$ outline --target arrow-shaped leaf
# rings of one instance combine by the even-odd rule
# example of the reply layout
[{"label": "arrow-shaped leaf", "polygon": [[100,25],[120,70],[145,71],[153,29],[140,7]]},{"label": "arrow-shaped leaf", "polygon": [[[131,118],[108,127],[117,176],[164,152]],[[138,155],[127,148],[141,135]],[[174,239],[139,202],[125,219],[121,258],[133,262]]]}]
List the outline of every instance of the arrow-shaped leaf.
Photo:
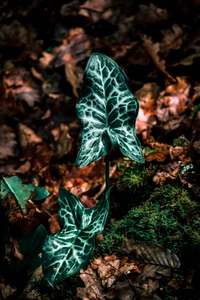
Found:
[{"label": "arrow-shaped leaf", "polygon": [[77,197],[65,189],[61,188],[59,194],[59,216],[63,227],[61,232],[57,232],[55,235],[51,235],[46,238],[43,249],[43,266],[44,274],[49,283],[53,285],[78,272],[87,262],[91,253],[94,248],[94,235],[103,231],[103,230],[108,213],[109,205],[108,201],[109,191],[106,193],[106,197],[98,203],[95,207],[85,210],[78,197]]},{"label": "arrow-shaped leaf", "polygon": [[132,94],[127,83],[127,76],[117,64],[105,55],[98,53],[94,53],[90,58],[85,69],[83,94],[77,105],[77,113],[82,122],[82,134],[81,147],[76,162],[76,166],[85,166],[92,162],[97,160],[108,153],[110,143],[114,145],[119,145],[121,152],[126,156],[139,162],[144,162],[144,160],[140,144],[135,132],[135,121],[138,114],[139,106],[139,102]]}]

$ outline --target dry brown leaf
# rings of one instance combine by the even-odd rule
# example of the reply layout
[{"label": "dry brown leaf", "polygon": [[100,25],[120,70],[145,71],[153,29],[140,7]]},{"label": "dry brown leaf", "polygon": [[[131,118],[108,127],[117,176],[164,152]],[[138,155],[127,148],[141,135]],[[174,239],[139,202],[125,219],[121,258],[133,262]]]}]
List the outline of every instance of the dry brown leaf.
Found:
[{"label": "dry brown leaf", "polygon": [[180,26],[176,24],[173,24],[172,26],[172,30],[169,29],[161,30],[162,35],[163,33],[163,38],[160,44],[160,49],[162,53],[168,54],[171,49],[180,49],[181,46],[183,42],[183,38],[184,32]]},{"label": "dry brown leaf", "polygon": [[181,168],[181,161],[176,162],[175,160],[174,162],[164,165],[160,165],[161,169],[159,169],[155,175],[154,174],[153,181],[157,184],[161,184],[167,179],[175,180],[180,174]]},{"label": "dry brown leaf", "polygon": [[171,160],[174,160],[176,157],[181,158],[181,157],[185,152],[185,151],[184,147],[177,146],[175,147],[170,147],[169,152]]},{"label": "dry brown leaf", "polygon": [[73,140],[69,133],[69,128],[67,125],[63,124],[59,124],[50,131],[52,132],[55,142],[56,142],[55,157],[60,158],[67,154],[72,150]]},{"label": "dry brown leaf", "polygon": [[[80,199],[82,204],[85,206],[83,207],[89,208],[94,207],[98,202],[95,198],[87,196],[88,195],[82,195]],[[72,194],[73,193],[73,189],[71,189]]]},{"label": "dry brown leaf", "polygon": [[95,300],[97,299],[102,300],[106,299],[104,297],[103,289],[98,282],[95,271],[89,266],[87,269],[88,270],[81,270],[80,273],[80,277],[83,281],[85,285],[85,288],[82,288],[78,287],[77,290],[77,297],[81,298],[82,299]]},{"label": "dry brown leaf", "polygon": [[194,149],[199,153],[200,153],[200,141],[198,140],[199,141],[195,141],[192,146],[193,146]]},{"label": "dry brown leaf", "polygon": [[107,19],[108,18],[112,15],[112,12],[107,14],[104,12],[109,10],[108,9],[112,4],[112,0],[88,0],[81,5],[80,6],[79,14],[91,19],[93,23],[97,22],[103,18]]},{"label": "dry brown leaf", "polygon": [[31,77],[31,74],[24,68],[22,68],[18,67],[11,70],[7,71],[3,78],[3,83],[6,91],[5,95],[7,99],[10,95],[11,96],[16,100],[20,102],[25,101],[30,107],[34,107],[35,103],[40,102],[40,93],[38,88],[33,81]]},{"label": "dry brown leaf", "polygon": [[19,123],[18,129],[19,131],[19,137],[20,143],[22,148],[26,148],[30,146],[28,145],[34,145],[38,144],[43,143],[42,139],[29,127],[26,125],[22,123]]},{"label": "dry brown leaf", "polygon": [[139,12],[136,14],[135,19],[136,17],[136,22],[144,24],[144,23],[149,24],[153,24],[165,21],[168,19],[168,12],[164,9],[158,7],[152,3],[151,3],[148,5],[140,4],[139,7]]},{"label": "dry brown leaf", "polygon": [[155,280],[149,279],[145,282],[147,283],[142,284],[141,287],[143,288],[143,292],[141,294],[141,298],[144,299],[147,297],[149,300],[149,296],[151,300],[155,299],[159,299],[162,300],[159,297],[155,298],[154,295],[157,290],[158,292],[159,286],[160,288],[158,280]]},{"label": "dry brown leaf", "polygon": [[78,74],[77,70],[77,66],[75,64],[71,63],[70,63],[65,66],[65,72],[67,80],[69,81],[72,87],[73,91],[73,93],[77,99],[79,96],[79,92],[81,84],[80,77]]},{"label": "dry brown leaf", "polygon": [[166,88],[166,90],[161,92],[157,100],[156,114],[158,121],[162,123],[163,129],[167,131],[177,129],[185,118],[187,110],[192,107],[192,99],[190,99],[189,94],[191,85],[185,77],[176,77],[177,82],[169,85]]},{"label": "dry brown leaf", "polygon": [[166,70],[165,60],[159,57],[160,48],[160,44],[157,42],[158,43],[153,43],[151,39],[146,36],[145,36],[142,38],[143,44],[147,52],[152,59],[156,67],[162,72],[171,80],[174,82],[175,80]]},{"label": "dry brown leaf", "polygon": [[152,127],[156,125],[155,111],[156,105],[156,99],[158,95],[159,89],[158,85],[155,83],[146,83],[148,84],[144,84],[142,88],[135,93],[135,97],[139,99],[140,103],[140,107],[137,119],[136,120],[136,130],[137,134],[142,134],[143,139],[147,139],[151,132]]},{"label": "dry brown leaf", "polygon": [[59,223],[59,215],[56,213],[54,214],[48,219],[49,225],[50,230],[51,234],[55,234],[57,232],[61,230]]},{"label": "dry brown leaf", "polygon": [[145,160],[151,162],[149,161],[154,161],[163,162],[168,157],[169,153],[169,146],[165,144],[156,142],[151,143],[150,141],[149,145],[152,149],[153,150],[146,154],[145,155]]},{"label": "dry brown leaf", "polygon": [[63,40],[63,44],[55,49],[55,52],[57,55],[54,62],[54,66],[57,67],[62,66],[60,65],[75,64],[84,59],[90,55],[91,53],[90,45],[90,41],[88,36],[84,31],[82,28],[76,28],[70,30],[68,39]]},{"label": "dry brown leaf", "polygon": [[[80,276],[85,285],[85,288],[78,288],[77,296],[83,299],[95,299],[95,296],[101,297],[98,299],[120,299],[125,300],[143,299],[162,300],[156,295],[156,291],[160,288],[160,282],[156,279],[161,279],[164,277],[169,277],[172,273],[172,269],[180,267],[180,262],[177,256],[173,252],[158,245],[142,242],[137,242],[125,246],[120,252],[120,258],[123,252],[124,253],[128,254],[119,259],[117,254],[113,254],[109,256],[101,257],[94,259],[86,270],[82,271]],[[94,289],[95,284],[97,284],[95,291]]]},{"label": "dry brown leaf", "polygon": [[8,299],[10,297],[14,297],[12,296],[16,295],[17,288],[14,287],[10,285],[3,282],[1,282],[0,285],[1,292],[3,297],[3,299]]},{"label": "dry brown leaf", "polygon": [[72,0],[74,1],[70,1],[70,3],[67,3],[63,5],[62,6],[60,10],[60,13],[61,15],[67,17],[65,16],[71,15],[69,16],[73,15],[77,15],[77,11],[78,13],[80,3],[79,0]]},{"label": "dry brown leaf", "polygon": [[43,58],[42,56],[39,60],[40,64],[40,66],[45,69],[45,68],[49,67],[51,62],[52,62],[55,57],[55,55],[51,53],[46,52],[42,52]]},{"label": "dry brown leaf", "polygon": [[1,127],[0,125],[0,159],[6,159],[9,157],[13,157],[17,156],[18,151],[16,145],[17,147],[16,135],[12,129],[12,128],[6,125],[2,125]]}]

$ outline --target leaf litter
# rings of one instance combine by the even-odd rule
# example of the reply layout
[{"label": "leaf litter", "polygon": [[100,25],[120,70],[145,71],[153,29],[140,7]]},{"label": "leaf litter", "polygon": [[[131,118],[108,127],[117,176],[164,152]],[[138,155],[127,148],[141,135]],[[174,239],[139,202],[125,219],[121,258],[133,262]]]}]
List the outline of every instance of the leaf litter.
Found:
[{"label": "leaf litter", "polygon": [[[148,4],[144,1],[139,4],[128,1],[79,1],[75,0],[68,3],[50,4],[37,2],[25,3],[3,1],[0,12],[1,32],[1,44],[2,76],[0,86],[1,99],[0,104],[0,173],[5,178],[16,175],[29,184],[33,182],[38,186],[45,187],[50,193],[46,200],[38,201],[27,202],[27,211],[24,216],[14,196],[9,193],[1,202],[1,208],[8,217],[9,226],[16,229],[14,242],[19,244],[19,236],[23,231],[33,232],[36,227],[43,223],[51,233],[60,232],[57,198],[59,188],[63,186],[80,197],[84,207],[95,207],[104,192],[104,162],[101,160],[87,167],[75,168],[74,164],[80,145],[80,124],[76,121],[75,106],[81,95],[83,72],[90,54],[97,51],[106,54],[116,61],[128,75],[131,90],[141,103],[136,125],[136,131],[141,140],[147,168],[152,163],[158,168],[151,175],[152,185],[161,186],[167,183],[177,183],[183,188],[187,187],[195,199],[200,200],[199,179],[200,153],[199,138],[200,115],[199,110],[199,42],[200,36],[197,24],[199,4],[197,0],[191,4],[175,1],[173,5],[168,1],[161,5],[154,1]],[[87,270],[83,270],[80,275],[86,287],[78,288],[78,295],[90,299],[105,299],[137,299],[159,299],[160,291],[167,286],[173,289],[175,297],[178,290],[181,294],[180,299],[185,299],[180,291],[186,289],[186,284],[175,278],[170,268],[159,264],[159,269],[145,260],[143,265],[137,255],[138,248],[142,247],[140,240],[131,251],[122,257],[118,253],[102,256],[93,260]],[[118,168],[122,161],[117,149],[112,148],[112,163],[111,182],[117,186],[117,181],[122,172]],[[20,296],[20,289],[13,289],[12,283],[8,284],[1,275],[1,289],[4,298],[14,295],[15,299]],[[162,258],[173,255],[157,246],[146,245],[153,257],[159,252]],[[118,197],[115,192],[112,201],[113,217],[122,218],[122,209],[116,209]],[[196,286],[194,266],[190,266],[190,283],[185,275],[185,281],[190,286]],[[14,255],[10,241],[6,240],[6,257],[12,262]],[[178,13],[174,19],[174,4]],[[13,232],[9,234],[12,241]],[[22,296],[27,299],[25,291]],[[192,18],[196,23],[190,22]]]}]

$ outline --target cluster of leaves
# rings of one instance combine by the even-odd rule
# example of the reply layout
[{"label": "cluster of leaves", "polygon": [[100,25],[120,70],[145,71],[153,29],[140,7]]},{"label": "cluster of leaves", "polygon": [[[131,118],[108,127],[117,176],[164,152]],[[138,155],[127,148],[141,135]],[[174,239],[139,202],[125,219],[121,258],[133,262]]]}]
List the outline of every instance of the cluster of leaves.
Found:
[{"label": "cluster of leaves", "polygon": [[100,257],[94,260],[86,270],[82,270],[80,274],[81,279],[85,282],[85,288],[77,288],[77,295],[83,300],[85,296],[92,300],[97,298],[102,300],[106,298],[122,300],[125,299],[141,299],[146,298],[159,300],[160,299],[157,293],[159,289],[158,279],[166,280],[167,277],[170,277],[175,270],[180,267],[180,262],[177,256],[171,251],[160,246],[142,242],[137,242],[135,243],[126,245],[121,251],[110,256]]}]

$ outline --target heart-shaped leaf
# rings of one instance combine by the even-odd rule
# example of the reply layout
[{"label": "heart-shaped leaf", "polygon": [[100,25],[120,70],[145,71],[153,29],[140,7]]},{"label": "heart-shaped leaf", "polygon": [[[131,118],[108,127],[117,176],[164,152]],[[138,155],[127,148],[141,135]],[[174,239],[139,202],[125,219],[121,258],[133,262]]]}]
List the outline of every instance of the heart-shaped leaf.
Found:
[{"label": "heart-shaped leaf", "polygon": [[77,196],[62,188],[59,190],[59,214],[62,230],[54,235],[51,235],[47,237],[44,244],[42,257],[44,274],[49,283],[53,285],[64,280],[64,279],[77,273],[87,262],[91,253],[94,248],[95,234],[102,233],[108,213],[109,207],[108,197],[109,197],[110,190],[106,193],[106,197],[98,203],[95,207],[89,209],[85,209]]},{"label": "heart-shaped leaf", "polygon": [[98,53],[93,53],[90,58],[85,69],[83,94],[76,107],[78,116],[82,122],[82,134],[81,147],[76,162],[76,166],[85,166],[94,161],[109,153],[110,142],[113,145],[119,145],[121,152],[128,157],[139,162],[144,162],[144,158],[142,152],[140,144],[135,132],[135,121],[138,114],[139,106],[139,102],[132,94],[127,83],[127,77],[123,70],[112,60],[105,55]]}]

